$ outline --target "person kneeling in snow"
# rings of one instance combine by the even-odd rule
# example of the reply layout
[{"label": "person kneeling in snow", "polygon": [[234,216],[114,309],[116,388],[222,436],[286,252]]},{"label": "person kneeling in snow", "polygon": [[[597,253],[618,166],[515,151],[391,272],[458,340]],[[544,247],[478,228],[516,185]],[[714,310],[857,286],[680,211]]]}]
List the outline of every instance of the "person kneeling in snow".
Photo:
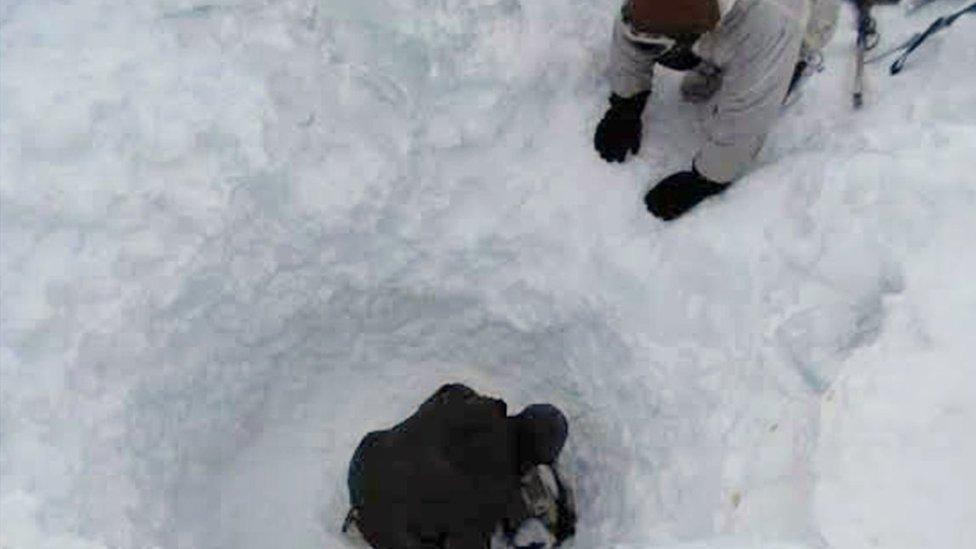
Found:
[{"label": "person kneeling in snow", "polygon": [[351,509],[343,529],[347,531],[352,525],[374,549],[482,549],[501,547],[544,549],[554,547],[573,534],[576,518],[572,495],[554,467],[567,437],[568,425],[565,417],[556,407],[546,404],[531,405],[514,417],[508,417],[505,401],[482,396],[460,383],[442,386],[409,418],[389,430],[371,432],[362,439],[351,460],[348,475]]},{"label": "person kneeling in snow", "polygon": [[818,65],[819,52],[834,32],[840,0],[626,0],[613,31],[610,74],[612,92],[609,108],[595,132],[595,149],[608,162],[623,162],[628,152],[638,153],[641,142],[641,116],[651,90],[652,75],[655,64],[687,72],[680,88],[685,101],[709,105],[704,122],[706,141],[694,158],[691,169],[673,174],[659,182],[644,198],[649,212],[667,221],[678,217],[708,197],[720,193],[749,167],[781,109],[786,96],[809,68]]}]

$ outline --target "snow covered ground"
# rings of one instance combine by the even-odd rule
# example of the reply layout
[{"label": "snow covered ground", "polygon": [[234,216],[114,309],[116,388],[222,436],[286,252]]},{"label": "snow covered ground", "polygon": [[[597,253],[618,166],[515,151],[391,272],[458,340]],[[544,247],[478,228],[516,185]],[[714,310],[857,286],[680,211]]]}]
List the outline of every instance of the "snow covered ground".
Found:
[{"label": "snow covered ground", "polygon": [[[344,547],[338,528],[345,510],[344,468],[361,434],[396,422],[445,381],[463,381],[518,406],[548,400],[566,409],[573,426],[564,465],[576,475],[582,512],[575,548],[970,548],[976,546],[976,436],[976,353],[972,345],[976,300],[976,17],[965,18],[926,45],[897,79],[872,65],[866,107],[855,114],[850,108],[852,14],[826,53],[826,66],[777,125],[755,171],[728,193],[672,225],[652,220],[639,200],[650,182],[689,164],[697,138],[695,109],[677,100],[678,74],[663,72],[645,119],[649,131],[640,158],[622,166],[604,164],[589,143],[605,104],[607,37],[617,0],[87,0],[0,1],[0,298],[0,547],[14,549]],[[901,8],[878,9],[884,45],[900,41],[963,2],[945,0],[906,17]]]}]

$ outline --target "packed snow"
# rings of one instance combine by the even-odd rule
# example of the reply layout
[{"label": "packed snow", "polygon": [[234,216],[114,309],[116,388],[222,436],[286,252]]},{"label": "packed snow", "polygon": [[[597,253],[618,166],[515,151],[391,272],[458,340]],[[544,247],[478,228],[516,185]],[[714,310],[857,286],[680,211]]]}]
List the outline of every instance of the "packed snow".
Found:
[{"label": "packed snow", "polygon": [[[688,165],[699,139],[696,108],[678,101],[679,74],[663,70],[644,119],[647,131],[641,155],[624,165],[605,165],[592,150],[592,132],[605,106],[609,30],[619,0],[148,0],[4,0],[0,5],[0,202],[2,309],[0,356],[0,547],[14,549],[347,547],[339,528],[346,509],[345,468],[363,433],[395,424],[443,382],[460,381],[507,400],[511,409],[546,400],[567,411],[572,432],[562,465],[574,476],[582,515],[574,548],[965,548],[976,547],[976,436],[976,355],[972,343],[976,311],[976,17],[964,17],[919,50],[901,76],[888,77],[885,63],[870,65],[865,109],[852,111],[853,16],[846,6],[840,30],[825,53],[825,70],[811,79],[774,129],[754,171],[727,193],[670,225],[649,217],[640,199],[651,182]],[[899,7],[877,8],[884,47],[898,43],[964,2],[943,0],[910,13]]]}]

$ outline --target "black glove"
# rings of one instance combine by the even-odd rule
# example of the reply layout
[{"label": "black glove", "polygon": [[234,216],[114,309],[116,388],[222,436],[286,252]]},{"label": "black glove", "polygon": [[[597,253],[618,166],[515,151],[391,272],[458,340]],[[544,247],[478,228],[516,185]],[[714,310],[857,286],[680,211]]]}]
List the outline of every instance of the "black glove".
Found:
[{"label": "black glove", "polygon": [[642,129],[641,116],[650,92],[643,92],[628,98],[623,98],[613,93],[609,99],[610,107],[597,127],[594,139],[595,148],[603,159],[609,162],[624,162],[628,150],[635,155],[640,149]]},{"label": "black glove", "polygon": [[679,46],[672,48],[656,59],[655,62],[670,69],[683,72],[694,69],[703,61],[692,49],[690,44],[683,46]]},{"label": "black glove", "polygon": [[667,177],[660,182],[646,194],[644,201],[649,212],[666,221],[672,220],[682,215],[708,197],[723,192],[729,185],[725,183],[718,183],[711,181],[700,174],[693,166],[691,171],[679,172]]}]

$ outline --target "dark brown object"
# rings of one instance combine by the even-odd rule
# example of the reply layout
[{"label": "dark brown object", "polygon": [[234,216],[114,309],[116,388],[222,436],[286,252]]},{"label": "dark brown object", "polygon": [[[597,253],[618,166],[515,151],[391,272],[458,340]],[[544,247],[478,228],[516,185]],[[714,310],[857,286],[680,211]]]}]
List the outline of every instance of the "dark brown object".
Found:
[{"label": "dark brown object", "polygon": [[633,26],[641,32],[665,34],[676,38],[680,38],[692,34],[701,34],[714,29],[720,20],[720,13],[717,0],[630,0],[628,10]]}]

